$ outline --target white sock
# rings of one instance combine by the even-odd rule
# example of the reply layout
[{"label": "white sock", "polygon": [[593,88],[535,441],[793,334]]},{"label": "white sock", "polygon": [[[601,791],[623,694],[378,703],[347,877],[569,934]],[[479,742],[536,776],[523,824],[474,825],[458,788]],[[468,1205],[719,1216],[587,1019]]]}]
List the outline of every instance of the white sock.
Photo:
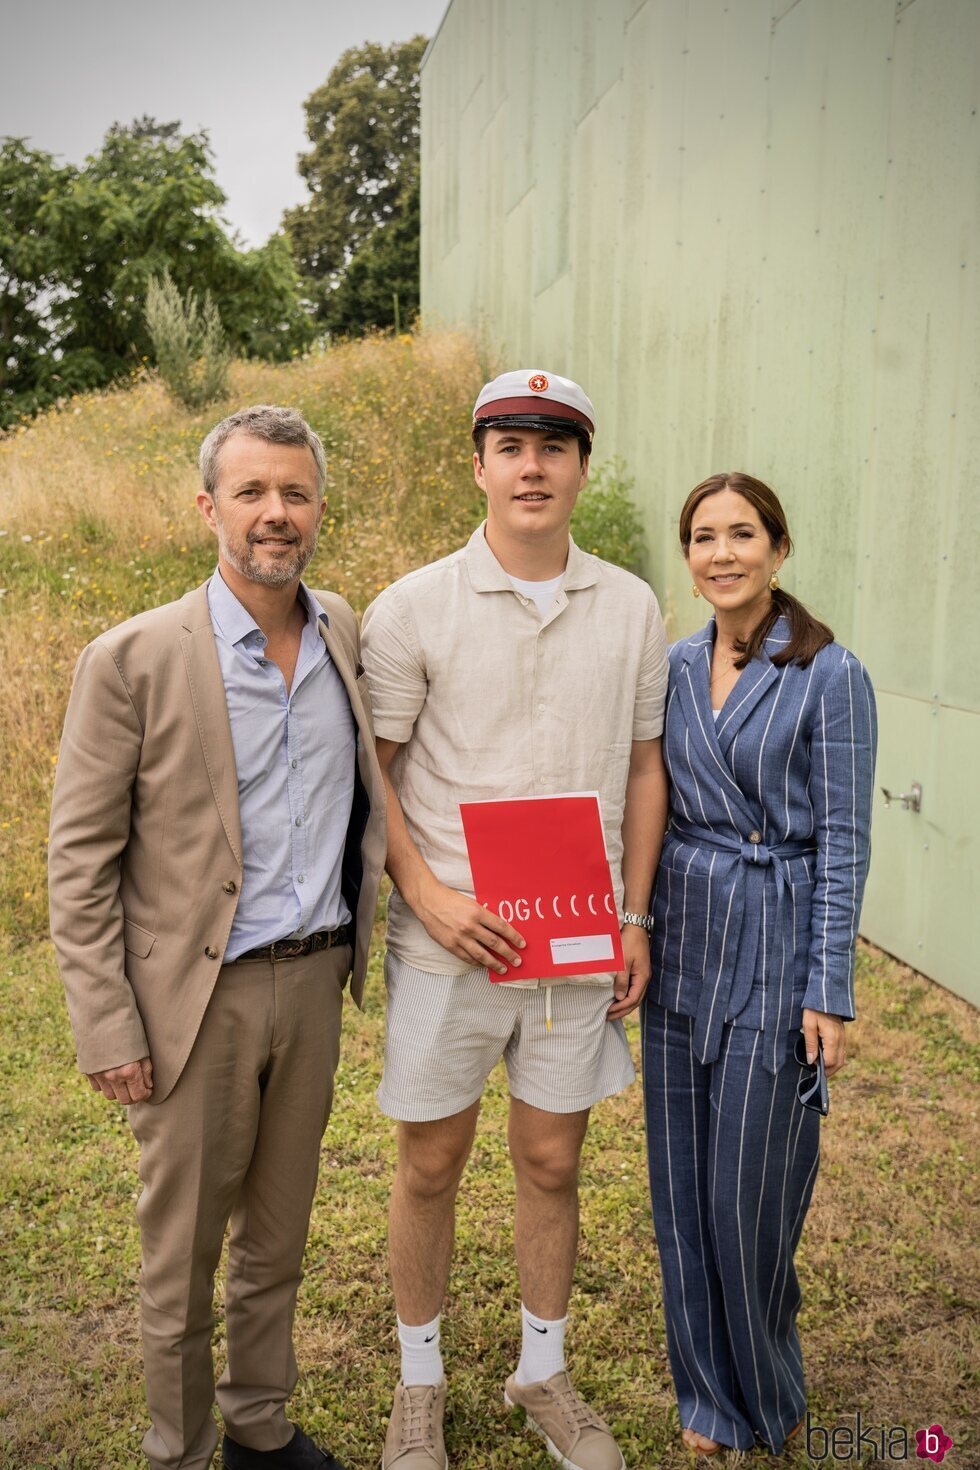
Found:
[{"label": "white sock", "polygon": [[564,1339],[567,1317],[553,1321],[536,1317],[522,1304],[522,1351],[516,1374],[516,1381],[522,1386],[546,1380],[565,1368]]},{"label": "white sock", "polygon": [[410,1326],[397,1319],[399,1341],[401,1348],[401,1379],[405,1386],[420,1385],[438,1385],[443,1380],[443,1367],[440,1349],[440,1313],[430,1323],[419,1326]]}]

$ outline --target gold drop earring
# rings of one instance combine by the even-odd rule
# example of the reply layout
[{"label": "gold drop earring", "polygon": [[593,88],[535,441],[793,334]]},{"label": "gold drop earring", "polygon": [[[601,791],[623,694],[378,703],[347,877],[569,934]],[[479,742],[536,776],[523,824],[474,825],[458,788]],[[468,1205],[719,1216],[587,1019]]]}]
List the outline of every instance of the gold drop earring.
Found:
[{"label": "gold drop earring", "polygon": [[695,598],[700,598],[701,594],[699,589],[695,583],[692,587],[692,596]]},{"label": "gold drop earring", "polygon": [[777,590],[780,584],[778,576],[774,571],[769,581],[769,588],[773,591]]}]

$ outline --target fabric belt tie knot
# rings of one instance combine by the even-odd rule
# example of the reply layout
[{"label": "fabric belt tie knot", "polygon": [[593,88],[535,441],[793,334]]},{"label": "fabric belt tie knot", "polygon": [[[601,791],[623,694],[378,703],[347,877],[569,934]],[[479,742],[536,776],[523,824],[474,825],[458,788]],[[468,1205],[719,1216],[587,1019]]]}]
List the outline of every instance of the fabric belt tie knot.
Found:
[{"label": "fabric belt tie knot", "polygon": [[[747,1001],[753,980],[759,935],[746,935],[747,947],[742,956],[746,966],[733,1001],[736,961],[739,956],[745,912],[762,915],[767,869],[773,873],[776,892],[774,939],[764,978],[766,989],[763,1031],[763,1067],[774,1076],[786,1059],[786,1040],[792,1013],[794,949],[792,927],[786,928],[790,913],[786,892],[789,881],[788,859],[815,853],[813,842],[791,841],[767,845],[754,830],[747,839],[720,834],[674,819],[671,829],[680,840],[739,858],[732,875],[732,886],[728,903],[719,903],[712,918],[711,951],[720,956],[716,973],[704,976],[694,1027],[694,1052],[704,1065],[716,1061],[719,1055],[723,1026],[730,1011],[737,1015]],[[787,956],[791,973],[786,976]]]}]

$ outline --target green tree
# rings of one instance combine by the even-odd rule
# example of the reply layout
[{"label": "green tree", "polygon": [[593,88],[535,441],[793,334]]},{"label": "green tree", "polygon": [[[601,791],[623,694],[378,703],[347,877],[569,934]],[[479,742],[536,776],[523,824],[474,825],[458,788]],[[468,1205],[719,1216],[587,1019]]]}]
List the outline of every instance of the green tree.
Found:
[{"label": "green tree", "polygon": [[71,187],[48,198],[41,220],[79,271],[65,313],[64,352],[83,345],[102,353],[109,376],[151,348],[143,317],[148,280],[168,269],[179,291],[210,290],[234,348],[244,353],[286,357],[304,335],[298,285],[285,240],[276,238],[257,251],[242,251],[229,236],[220,212],[226,198],[213,176],[213,158],[206,133],[181,134],[178,123],[162,125],[147,117],[127,127],[114,125],[107,134],[101,153],[89,159]]},{"label": "green tree", "polygon": [[207,134],[184,134],[178,124],[145,119],[109,128],[102,149],[78,169],[57,167],[48,155],[30,151],[21,141],[9,139],[0,144],[0,184],[5,185],[0,213],[0,306],[11,318],[13,349],[0,376],[0,424],[75,388],[104,385],[154,354],[144,312],[148,283],[168,270],[180,294],[210,292],[233,351],[282,359],[308,344],[314,330],[305,306],[287,238],[278,234],[259,250],[244,250],[229,234],[221,212],[226,199],[215,179]]},{"label": "green tree", "polygon": [[91,156],[67,185],[47,194],[39,212],[39,225],[55,248],[63,273],[64,296],[52,307],[51,316],[62,359],[70,364],[76,353],[95,356],[103,383],[132,367],[152,350],[142,314],[149,280],[169,267],[181,289],[188,289],[192,279],[209,284],[225,253],[233,251],[218,214],[225,197],[212,176],[210,152],[204,134],[181,135],[177,124],[158,125],[145,118],[129,127],[115,125],[108,130],[101,153]]},{"label": "green tree", "polygon": [[371,43],[345,51],[325,82],[305,103],[311,151],[299,159],[299,170],[311,193],[309,202],[285,213],[284,225],[318,321],[332,330],[354,333],[371,326],[390,326],[394,320],[393,294],[397,292],[402,320],[416,312],[419,300],[419,67],[427,39],[416,35],[412,40],[386,47]]},{"label": "green tree", "polygon": [[80,381],[72,378],[69,366],[59,362],[53,313],[59,297],[65,294],[62,265],[55,243],[40,225],[41,204],[60,189],[71,187],[76,171],[58,166],[50,154],[29,148],[23,139],[7,138],[0,143],[0,385],[0,427],[6,427],[22,413],[30,413],[71,388],[86,386],[84,373]]},{"label": "green tree", "polygon": [[[370,326],[385,327],[408,324],[419,307],[419,261],[420,215],[419,182],[417,174],[407,186],[404,199],[399,201],[399,212],[365,241],[353,257],[329,300],[328,325],[337,333],[355,335]],[[394,317],[397,298],[398,320]]]}]

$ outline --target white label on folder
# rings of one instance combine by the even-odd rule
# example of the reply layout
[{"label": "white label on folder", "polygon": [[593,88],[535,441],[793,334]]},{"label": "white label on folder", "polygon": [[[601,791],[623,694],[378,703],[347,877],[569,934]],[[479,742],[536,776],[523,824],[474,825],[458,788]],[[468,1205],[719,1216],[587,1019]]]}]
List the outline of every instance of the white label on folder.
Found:
[{"label": "white label on folder", "polygon": [[600,934],[553,939],[550,942],[552,962],[558,964],[599,961],[611,961],[614,955],[613,940],[610,934]]}]

